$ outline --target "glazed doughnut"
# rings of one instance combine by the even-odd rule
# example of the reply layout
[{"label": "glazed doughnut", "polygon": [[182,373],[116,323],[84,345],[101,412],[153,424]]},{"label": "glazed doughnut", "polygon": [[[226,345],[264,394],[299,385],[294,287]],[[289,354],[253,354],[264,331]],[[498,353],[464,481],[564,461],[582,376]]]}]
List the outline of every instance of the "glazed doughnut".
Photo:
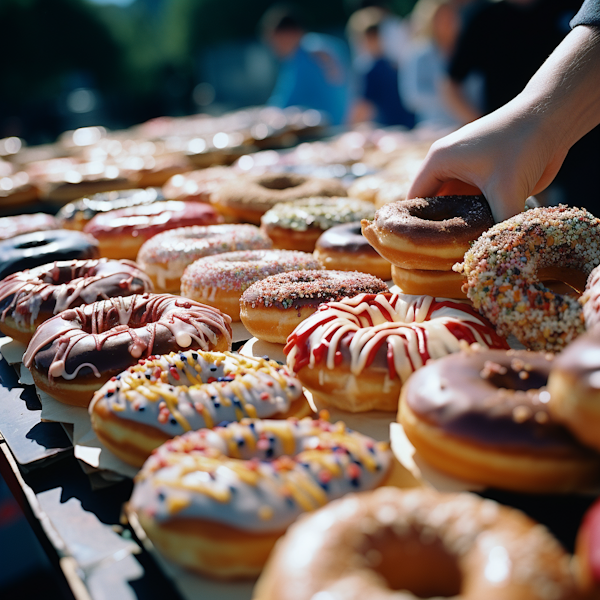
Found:
[{"label": "glazed doughnut", "polygon": [[13,273],[40,266],[55,261],[95,258],[99,257],[98,242],[91,236],[78,231],[56,230],[46,230],[20,235],[0,242],[0,280]]},{"label": "glazed doughnut", "polygon": [[15,216],[0,217],[0,241],[8,239],[28,233],[47,230],[59,229],[60,225],[55,217],[44,213],[37,213],[33,214],[27,214]]},{"label": "glazed doughnut", "polygon": [[535,493],[570,492],[596,481],[600,472],[600,457],[579,444],[565,428],[552,418],[548,411],[549,394],[546,387],[554,359],[553,355],[524,351],[507,351],[470,349],[431,362],[411,376],[402,389],[399,414],[399,419],[408,438],[422,457],[440,471],[465,480],[501,489]]},{"label": "glazed doughnut", "polygon": [[182,174],[175,175],[166,182],[162,189],[163,193],[168,200],[195,201],[209,203],[213,192],[224,183],[232,181],[239,177],[239,173],[228,167],[220,166],[216,166],[197,170]]},{"label": "glazed doughnut", "polygon": [[430,489],[402,490],[385,487],[370,492],[350,495],[298,520],[276,546],[254,590],[254,600],[415,600],[419,598],[452,598],[456,600],[571,600],[578,597],[570,566],[570,557],[548,530],[519,511],[471,494],[442,494]]},{"label": "glazed doughnut", "polygon": [[349,492],[394,483],[397,466],[387,445],[347,429],[342,422],[331,424],[325,421],[308,419],[260,420],[246,419],[213,429],[187,433],[164,444],[147,461],[138,476],[128,508],[135,514],[151,541],[164,556],[188,568],[212,577],[227,579],[257,576],[273,545],[297,517]]},{"label": "glazed doughnut", "polygon": [[393,282],[405,293],[413,295],[430,295],[442,297],[462,299],[466,298],[466,293],[462,291],[462,287],[465,282],[465,278],[460,274],[453,271],[441,271],[414,269],[404,269],[392,264],[391,269],[391,274]]},{"label": "glazed doughnut", "polygon": [[362,235],[360,222],[355,222],[335,226],[324,232],[318,239],[315,245],[314,256],[328,269],[350,271],[356,270],[365,273],[369,273],[385,281],[391,279],[391,264],[385,259],[381,257]]},{"label": "glazed doughnut", "polygon": [[144,243],[138,254],[137,263],[151,276],[157,290],[178,294],[181,286],[181,278],[186,267],[198,259],[217,254],[236,251],[270,248],[272,244],[269,238],[255,226],[250,224],[223,225],[195,226],[173,229],[157,234]]},{"label": "glazed doughnut", "polygon": [[345,187],[337,180],[329,179],[312,178],[292,173],[275,173],[257,176],[247,175],[240,175],[235,182],[225,183],[212,193],[211,202],[221,214],[240,220],[260,225],[261,216],[276,204],[309,197],[338,196],[346,196]]},{"label": "glazed doughnut", "polygon": [[30,369],[37,387],[63,403],[87,407],[93,394],[107,381],[143,358],[182,349],[229,350],[231,346],[230,319],[214,308],[168,294],[145,294],[125,297],[118,297],[66,310],[43,323],[33,337],[23,358],[23,364]]},{"label": "glazed doughnut", "polygon": [[441,196],[432,198],[420,198],[389,203],[378,210],[373,221],[362,220],[363,234],[379,254],[395,265],[406,269],[443,270],[451,270],[455,262],[462,260],[471,243],[495,223],[486,200],[480,196]]},{"label": "glazed doughnut", "polygon": [[599,431],[600,423],[600,328],[596,327],[581,336],[565,348],[558,357],[549,379],[548,385],[551,396],[549,407],[553,416],[565,424],[581,442],[599,451],[600,447]]},{"label": "glazed doughnut", "polygon": [[600,528],[600,500],[596,500],[586,513],[578,531],[575,546],[575,574],[583,597],[590,600],[598,600],[600,596],[600,555],[598,551]]},{"label": "glazed doughnut", "polygon": [[144,242],[156,234],[167,230],[186,226],[199,225],[212,225],[222,221],[213,208],[205,204],[192,202],[164,201],[111,211],[104,214],[98,214],[85,226],[84,231],[92,235],[98,240],[101,256],[109,258],[123,258],[135,260],[140,249]]},{"label": "glazed doughnut", "polygon": [[135,263],[128,261],[109,261],[105,259],[90,260],[60,261],[13,274],[0,281],[0,331],[27,346],[39,325],[53,316],[67,309],[116,296],[128,296],[152,291],[152,283],[148,277]]},{"label": "glazed doughnut", "polygon": [[200,259],[187,267],[181,279],[181,295],[217,307],[236,321],[240,321],[240,308],[239,301],[243,292],[255,282],[278,273],[310,269],[322,269],[321,264],[310,254],[301,252],[280,250],[248,250],[221,254]]},{"label": "glazed doughnut", "polygon": [[210,428],[224,422],[238,421],[245,417],[271,418],[300,417],[309,415],[311,411],[299,382],[280,364],[260,358],[247,358],[237,354],[194,351],[188,351],[143,359],[136,365],[107,382],[94,396],[89,408],[93,428],[104,445],[125,462],[140,467],[154,449],[167,440],[191,430]]},{"label": "glazed doughnut", "polygon": [[438,358],[459,350],[463,339],[467,344],[476,342],[486,347],[507,349],[508,345],[481,316],[477,314],[465,303],[426,296],[387,294],[364,294],[337,302],[323,303],[315,313],[300,324],[289,337],[284,351],[287,355],[287,364],[313,396],[322,402],[353,412],[376,410],[396,411],[402,385],[413,372],[421,367],[431,358]]},{"label": "glazed doughnut", "polygon": [[318,306],[326,302],[341,300],[346,297],[353,297],[363,293],[374,294],[389,292],[386,283],[376,277],[364,273],[341,271],[315,271],[307,270],[277,274],[258,281],[247,288],[240,298],[240,316],[243,324],[252,335],[267,342],[285,344],[288,337],[299,324],[317,310]]},{"label": "glazed doughnut", "polygon": [[498,332],[504,335],[512,334],[530,350],[559,351],[584,330],[581,306],[575,298],[553,292],[539,281],[538,270],[548,267],[557,266],[582,271],[587,277],[600,261],[600,220],[585,210],[561,205],[557,207],[531,209],[498,224],[482,235],[465,255],[463,264],[456,267],[469,280],[467,293],[475,308],[481,311],[496,327]]},{"label": "glazed doughnut", "polygon": [[313,252],[317,241],[323,232],[336,225],[347,223],[373,217],[374,211],[373,207],[370,203],[353,198],[341,197],[326,198],[322,197],[312,197],[290,202],[279,203],[265,213],[261,219],[261,228],[271,239],[275,248]]},{"label": "glazed doughnut", "polygon": [[104,192],[95,194],[89,197],[85,197],[65,205],[58,211],[57,216],[61,223],[61,228],[68,229],[83,230],[87,223],[98,214],[131,207],[148,204],[165,199],[160,190],[153,188]]}]

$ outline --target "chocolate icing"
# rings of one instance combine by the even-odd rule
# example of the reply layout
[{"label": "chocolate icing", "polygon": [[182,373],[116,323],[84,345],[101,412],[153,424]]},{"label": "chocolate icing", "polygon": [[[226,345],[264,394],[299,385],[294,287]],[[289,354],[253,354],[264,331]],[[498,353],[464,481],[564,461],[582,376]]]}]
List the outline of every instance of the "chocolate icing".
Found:
[{"label": "chocolate icing", "polygon": [[586,452],[564,427],[553,421],[547,409],[550,396],[545,387],[553,362],[553,355],[525,351],[467,350],[430,362],[412,376],[406,384],[404,392],[407,404],[419,418],[449,434],[479,445],[500,447],[503,451],[535,453],[581,453]]},{"label": "chocolate icing", "polygon": [[478,237],[485,231],[494,225],[493,216],[485,198],[481,196],[441,196],[430,198],[419,198],[388,203],[378,210],[375,216],[374,225],[378,228],[407,238],[416,244],[425,242],[429,245],[444,245],[450,242],[459,243],[469,243]]},{"label": "chocolate icing", "polygon": [[379,257],[379,255],[362,234],[360,222],[352,222],[354,223],[343,224],[335,226],[329,229],[322,234],[317,241],[316,245],[316,249],[325,249],[329,252],[335,252],[355,254],[367,254],[374,257]]},{"label": "chocolate icing", "polygon": [[40,266],[55,261],[92,258],[97,258],[99,254],[98,243],[93,237],[77,231],[61,230],[49,230],[36,232],[22,235],[0,242],[0,280],[13,273]]}]

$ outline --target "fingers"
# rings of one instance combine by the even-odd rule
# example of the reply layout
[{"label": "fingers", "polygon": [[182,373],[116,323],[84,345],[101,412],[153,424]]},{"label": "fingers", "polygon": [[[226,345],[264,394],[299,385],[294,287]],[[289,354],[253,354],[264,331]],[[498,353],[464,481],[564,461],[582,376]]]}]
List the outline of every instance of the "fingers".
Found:
[{"label": "fingers", "polygon": [[457,180],[449,180],[440,187],[437,195],[441,196],[444,195],[481,195],[482,191],[477,187],[467,183]]},{"label": "fingers", "polygon": [[412,183],[407,193],[407,198],[430,197],[437,195],[438,191],[447,179],[442,175],[437,173],[430,165],[431,161],[426,159]]}]

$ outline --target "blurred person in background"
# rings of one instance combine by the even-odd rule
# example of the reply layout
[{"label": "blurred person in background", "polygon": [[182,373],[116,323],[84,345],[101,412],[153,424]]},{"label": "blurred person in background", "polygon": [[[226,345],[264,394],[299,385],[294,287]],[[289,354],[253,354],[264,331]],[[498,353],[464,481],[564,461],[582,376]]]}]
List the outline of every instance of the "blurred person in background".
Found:
[{"label": "blurred person in background", "polygon": [[354,124],[365,121],[373,121],[383,126],[400,125],[411,129],[414,124],[414,115],[406,109],[401,100],[399,92],[399,71],[397,66],[385,56],[380,31],[381,25],[385,18],[385,12],[376,7],[368,7],[355,12],[350,18],[347,26],[348,36],[363,56],[369,58],[355,65],[359,70],[357,74],[357,100],[353,108],[351,120]]},{"label": "blurred person in background", "polygon": [[269,105],[284,108],[291,106],[300,106],[326,112],[332,125],[340,125],[346,123],[349,116],[350,94],[350,73],[347,55],[342,42],[331,36],[306,32],[294,7],[274,6],[264,15],[261,24],[263,38],[281,61],[280,69],[273,92],[268,101]]},{"label": "blurred person in background", "polygon": [[[458,127],[463,124],[448,104],[444,86],[448,62],[454,50],[462,22],[463,5],[459,6],[455,0],[419,0],[411,13],[411,28],[413,35],[413,46],[404,67],[400,81],[400,91],[402,99],[408,108],[414,112],[418,126],[438,130]],[[482,78],[478,73],[472,72],[459,85],[461,94],[475,110],[481,110]]]}]

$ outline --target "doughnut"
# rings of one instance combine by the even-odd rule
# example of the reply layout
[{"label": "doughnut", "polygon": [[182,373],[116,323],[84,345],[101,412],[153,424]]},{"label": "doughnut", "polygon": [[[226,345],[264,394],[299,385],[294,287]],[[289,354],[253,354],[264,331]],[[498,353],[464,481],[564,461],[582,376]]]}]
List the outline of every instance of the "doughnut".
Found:
[{"label": "doughnut", "polygon": [[391,279],[391,265],[388,261],[381,257],[362,235],[360,222],[355,222],[334,226],[323,233],[318,239],[315,245],[314,255],[327,269],[351,271],[355,270],[373,275],[385,281]]},{"label": "doughnut", "polygon": [[294,271],[270,276],[251,285],[240,297],[240,315],[242,323],[253,336],[271,343],[285,344],[288,337],[299,324],[317,310],[318,306],[326,302],[336,301],[366,293],[375,294],[389,292],[386,283],[376,277],[364,273],[341,271]]},{"label": "doughnut", "polygon": [[29,175],[24,170],[16,173],[12,173],[5,176],[0,176],[0,204],[3,209],[22,207],[37,202],[40,197],[40,190],[37,185],[31,182]]},{"label": "doughnut", "polygon": [[250,224],[240,224],[230,225],[223,224],[219,225],[195,226],[173,229],[157,234],[144,243],[137,256],[137,262],[151,277],[157,290],[175,293],[179,293],[183,272],[188,265],[203,257],[235,251],[271,248],[272,243],[269,238],[255,226]]},{"label": "doughnut", "polygon": [[267,249],[230,252],[199,259],[186,268],[181,279],[181,295],[217,307],[236,321],[240,321],[240,310],[239,301],[242,294],[253,283],[274,274],[292,271],[323,268],[311,254],[296,251],[274,250]]},{"label": "doughnut", "polygon": [[61,228],[83,230],[86,224],[97,214],[130,207],[148,204],[165,199],[162,193],[155,188],[139,189],[115,191],[99,193],[68,203],[58,211],[57,216],[61,223]]},{"label": "doughnut", "polygon": [[571,600],[578,597],[575,583],[570,568],[570,557],[548,530],[519,511],[469,493],[443,494],[431,489],[402,490],[383,486],[371,492],[351,494],[299,519],[278,543],[255,587],[253,598],[263,600],[415,600],[419,598],[452,598],[456,600]]},{"label": "doughnut", "polygon": [[600,457],[580,445],[566,428],[553,419],[548,408],[549,394],[546,388],[554,357],[550,354],[532,352],[470,349],[430,362],[410,377],[402,389],[399,414],[399,419],[408,438],[424,460],[441,471],[462,479],[500,489],[534,493],[570,492],[594,482],[600,473]]},{"label": "doughnut", "polygon": [[59,229],[60,225],[55,217],[44,213],[37,213],[33,214],[27,214],[15,216],[0,217],[0,241],[12,238],[23,234],[46,230]]},{"label": "doughnut", "polygon": [[183,566],[209,576],[222,579],[256,577],[276,541],[299,515],[315,509],[351,491],[365,490],[394,483],[398,467],[386,444],[347,429],[342,422],[331,424],[324,420],[302,419],[274,420],[245,419],[212,429],[190,432],[165,443],[149,458],[136,478],[128,512],[134,513],[151,541],[163,555]]},{"label": "doughnut", "polygon": [[385,205],[377,211],[373,222],[362,220],[363,234],[379,254],[395,265],[405,269],[450,270],[457,261],[462,261],[464,254],[469,248],[472,241],[476,239],[485,231],[494,225],[492,214],[485,199],[480,196],[442,196],[431,198],[419,198],[393,202]]},{"label": "doughnut", "polygon": [[188,159],[182,153],[172,152],[172,153],[149,155],[141,157],[136,154],[126,157],[119,165],[129,171],[128,179],[138,188],[157,187],[163,186],[170,179],[174,176],[191,170],[193,167]]},{"label": "doughnut", "polygon": [[600,267],[596,267],[590,274],[584,291],[580,299],[580,303],[583,307],[583,315],[586,328],[591,329],[595,327],[600,321]]},{"label": "doughnut", "polygon": [[30,369],[37,387],[63,403],[80,406],[88,406],[93,394],[112,377],[117,375],[143,358],[184,349],[217,350],[229,350],[231,346],[230,318],[213,308],[187,299],[165,294],[146,294],[124,297],[117,297],[66,310],[41,324],[33,337],[23,358],[23,364]]},{"label": "doughnut", "polygon": [[224,422],[238,421],[245,417],[276,418],[307,416],[311,412],[299,382],[280,364],[260,358],[248,358],[228,352],[188,351],[144,359],[108,382],[96,392],[89,408],[93,428],[104,445],[125,462],[140,467],[155,448],[168,440],[187,431],[213,427]]},{"label": "doughnut", "polygon": [[358,178],[348,189],[348,195],[354,197],[371,202],[377,209],[389,202],[406,199],[406,195],[412,178],[401,178],[396,174],[388,172],[383,172],[377,174],[369,175]]},{"label": "doughnut", "polygon": [[95,258],[99,257],[98,243],[94,238],[81,232],[62,230],[48,230],[24,234],[6,240],[0,241],[0,280],[13,273],[40,266],[55,261]]},{"label": "doughnut", "polygon": [[575,546],[575,574],[583,597],[590,600],[598,600],[600,596],[600,554],[598,550],[600,539],[600,501],[596,500],[586,513],[578,531]]},{"label": "doughnut", "polygon": [[211,193],[224,183],[232,181],[239,177],[239,174],[231,168],[222,166],[216,166],[184,173],[173,176],[166,182],[162,189],[163,193],[167,199],[172,200],[210,202]]},{"label": "doughnut", "polygon": [[353,198],[341,197],[326,198],[322,197],[312,197],[290,202],[279,203],[265,213],[261,219],[261,228],[271,239],[275,248],[313,252],[317,241],[323,232],[334,226],[363,219],[372,218],[374,211],[373,207],[370,203]]},{"label": "doughnut", "polygon": [[220,218],[212,207],[202,203],[171,201],[163,201],[97,214],[84,228],[84,232],[93,236],[98,240],[101,256],[109,258],[123,258],[135,260],[140,249],[144,242],[156,234],[171,229],[194,225],[211,225],[220,222]]},{"label": "doughnut", "polygon": [[508,349],[505,340],[499,337],[488,323],[465,303],[427,296],[387,294],[363,294],[336,302],[323,303],[316,312],[301,323],[289,337],[284,351],[287,356],[287,364],[317,400],[351,412],[361,412],[371,410],[397,411],[401,386],[413,372],[430,360],[458,351],[462,343],[478,343],[485,347]]},{"label": "doughnut", "polygon": [[391,276],[394,283],[405,293],[415,295],[421,295],[423,294],[444,297],[462,299],[466,298],[466,293],[462,291],[462,287],[465,282],[464,277],[460,274],[453,271],[441,271],[414,269],[404,269],[393,264],[391,267]]},{"label": "doughnut", "polygon": [[279,202],[287,202],[307,197],[340,196],[345,196],[346,192],[344,187],[338,180],[314,178],[292,173],[273,173],[256,176],[250,175],[240,175],[235,182],[225,183],[212,193],[211,202],[221,214],[232,217],[238,220],[260,225],[262,215]]},{"label": "doughnut", "polygon": [[580,441],[596,450],[600,450],[600,440],[598,434],[600,423],[600,328],[596,327],[582,335],[566,347],[557,358],[548,382],[548,386],[551,396],[549,407],[553,416],[564,424]]},{"label": "doughnut", "polygon": [[116,296],[126,296],[153,291],[152,283],[148,277],[135,263],[128,261],[110,261],[106,259],[89,259],[87,260],[59,261],[13,274],[0,281],[0,331],[24,344],[28,344],[39,325],[53,316],[67,309]]},{"label": "doughnut", "polygon": [[584,330],[581,304],[574,297],[553,292],[539,281],[538,270],[548,267],[556,266],[578,270],[588,276],[600,261],[600,220],[585,210],[561,205],[557,207],[534,208],[496,225],[481,236],[464,256],[464,263],[456,268],[467,277],[468,285],[467,294],[475,307],[495,325],[498,332],[503,335],[513,334],[527,349],[543,351],[559,351]]}]

